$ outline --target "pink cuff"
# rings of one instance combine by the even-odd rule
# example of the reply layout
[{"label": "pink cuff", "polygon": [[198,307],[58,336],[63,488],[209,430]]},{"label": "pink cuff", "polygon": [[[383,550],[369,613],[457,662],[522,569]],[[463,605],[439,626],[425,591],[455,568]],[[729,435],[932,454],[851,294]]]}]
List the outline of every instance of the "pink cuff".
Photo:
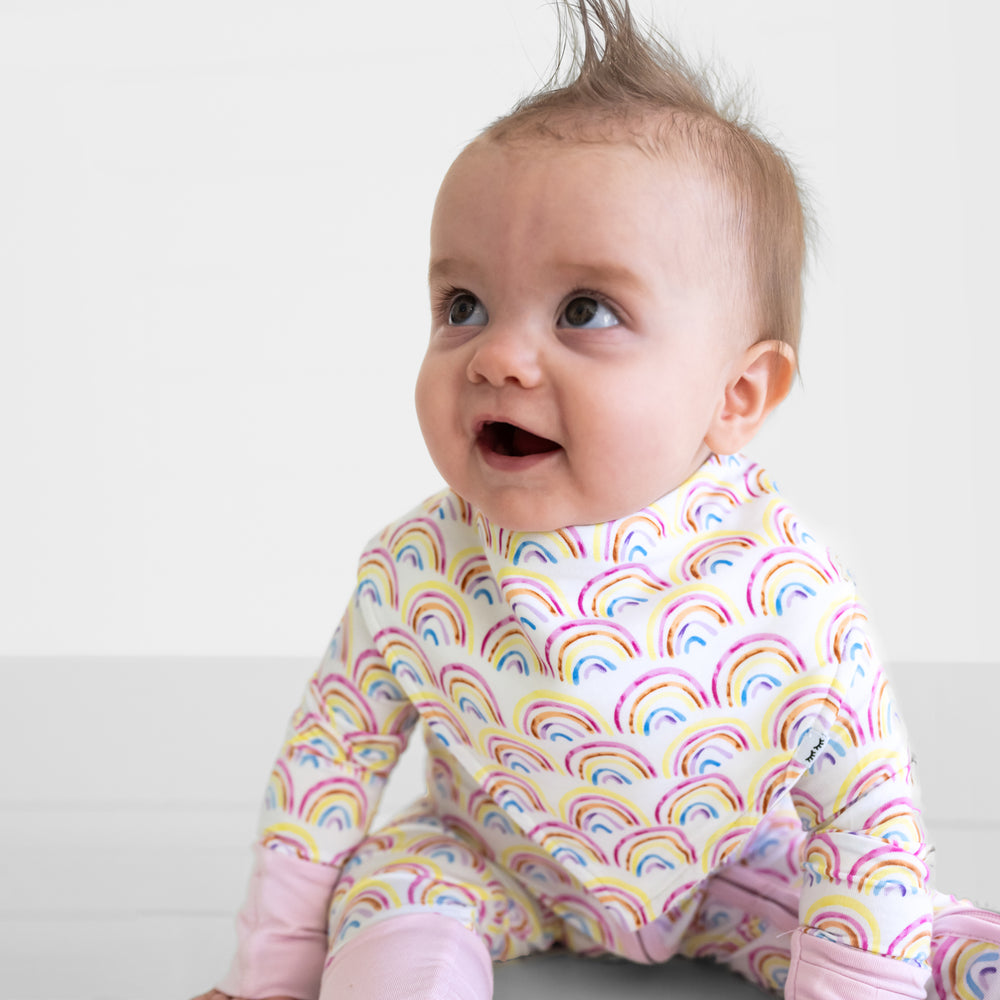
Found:
[{"label": "pink cuff", "polygon": [[229,995],[248,999],[288,996],[303,1000],[317,1000],[327,949],[327,927],[330,896],[339,876],[339,869],[268,850],[259,844],[254,847],[255,861],[244,904],[237,918],[237,952],[227,974],[216,987]]},{"label": "pink cuff", "polygon": [[793,933],[791,951],[792,959],[785,990],[786,1000],[904,1000],[925,1000],[929,971],[894,958],[871,953],[809,934],[800,928]]}]

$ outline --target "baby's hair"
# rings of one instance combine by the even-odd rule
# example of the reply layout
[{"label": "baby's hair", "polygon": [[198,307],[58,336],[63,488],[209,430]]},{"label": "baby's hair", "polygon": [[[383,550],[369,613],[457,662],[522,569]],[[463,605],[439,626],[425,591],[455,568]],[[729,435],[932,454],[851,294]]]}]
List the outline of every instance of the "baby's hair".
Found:
[{"label": "baby's hair", "polygon": [[[650,29],[640,32],[625,0],[556,0],[560,29],[555,69],[546,84],[484,130],[483,137],[500,141],[534,137],[558,141],[606,141],[621,137],[624,128],[630,141],[650,153],[677,153],[679,142],[701,166],[718,177],[731,196],[733,239],[746,248],[749,284],[756,306],[754,340],[781,340],[797,350],[800,335],[807,224],[805,198],[788,158],[740,111],[737,96],[722,100],[707,73],[695,70],[669,41]],[[564,73],[567,49],[572,57]]]}]

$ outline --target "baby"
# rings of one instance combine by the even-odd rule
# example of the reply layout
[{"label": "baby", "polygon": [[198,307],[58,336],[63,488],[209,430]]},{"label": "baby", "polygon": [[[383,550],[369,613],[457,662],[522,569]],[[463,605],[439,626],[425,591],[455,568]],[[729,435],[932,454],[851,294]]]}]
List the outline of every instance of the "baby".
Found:
[{"label": "baby", "polygon": [[[431,230],[432,333],[415,392],[422,434],[448,488],[385,529],[363,552],[354,598],[295,715],[267,793],[254,873],[238,922],[239,954],[211,998],[490,998],[493,963],[554,947],[654,964],[676,955],[717,959],[765,989],[798,999],[923,997],[929,981],[940,997],[1000,997],[1000,916],[935,893],[903,725],[866,633],[866,618],[849,576],[783,500],[765,470],[740,454],[795,378],[805,226],[797,184],[785,157],[751,127],[722,115],[705,86],[666,45],[639,35],[624,3],[583,0],[563,10],[579,36],[573,77],[529,98],[472,142],[451,166],[438,195]],[[382,829],[368,831],[382,786],[416,727],[428,744],[427,795]]]}]

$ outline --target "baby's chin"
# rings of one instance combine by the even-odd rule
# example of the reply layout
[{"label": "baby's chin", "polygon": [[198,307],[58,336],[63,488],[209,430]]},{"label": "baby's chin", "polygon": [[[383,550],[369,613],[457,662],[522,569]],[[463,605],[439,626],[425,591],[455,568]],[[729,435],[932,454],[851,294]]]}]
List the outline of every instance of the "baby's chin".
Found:
[{"label": "baby's chin", "polygon": [[640,498],[613,498],[587,502],[583,497],[561,502],[540,498],[531,502],[506,503],[496,496],[471,499],[462,497],[494,527],[521,534],[548,534],[571,528],[591,527],[630,517],[659,500],[669,489],[653,496]]}]

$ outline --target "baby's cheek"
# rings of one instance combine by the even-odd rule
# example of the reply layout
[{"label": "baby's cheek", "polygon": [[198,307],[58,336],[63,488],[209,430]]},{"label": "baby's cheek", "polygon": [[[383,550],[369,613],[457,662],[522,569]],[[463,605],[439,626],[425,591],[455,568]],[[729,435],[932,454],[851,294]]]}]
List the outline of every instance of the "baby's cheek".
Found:
[{"label": "baby's cheek", "polygon": [[444,388],[441,377],[436,377],[433,364],[429,360],[425,360],[418,374],[415,389],[415,405],[419,425],[428,448],[432,448],[432,442],[437,438],[439,429],[443,422],[443,411]]}]

